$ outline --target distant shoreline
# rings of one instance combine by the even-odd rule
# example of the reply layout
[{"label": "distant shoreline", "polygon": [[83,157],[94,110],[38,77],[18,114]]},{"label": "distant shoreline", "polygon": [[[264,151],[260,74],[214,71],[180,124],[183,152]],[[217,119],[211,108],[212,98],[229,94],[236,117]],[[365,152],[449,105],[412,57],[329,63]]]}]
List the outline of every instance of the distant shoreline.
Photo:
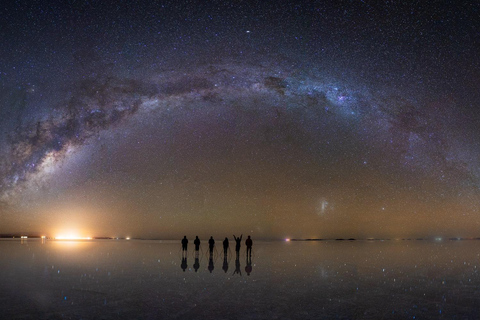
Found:
[{"label": "distant shoreline", "polygon": [[296,239],[286,239],[283,241],[440,241],[449,240],[453,241],[468,240],[480,240],[480,237],[471,238],[469,237],[449,237],[451,238],[445,237],[446,238],[440,237],[434,238],[384,238],[386,239],[378,238],[365,238],[367,239],[359,238],[361,239],[353,238],[318,238]]},{"label": "distant shoreline", "polygon": [[[273,241],[296,242],[311,242],[334,241],[447,241],[445,240],[453,241],[480,240],[480,237],[437,237],[433,238],[297,238],[275,239],[258,239],[258,241]],[[69,240],[76,240],[74,239],[55,239],[55,237],[51,237],[38,235],[12,234],[0,234],[0,239],[16,239],[20,240],[33,239],[41,239],[62,241]],[[182,238],[174,239],[141,238],[110,237],[91,237],[91,239],[76,239],[85,241],[92,240],[145,240],[168,241],[176,241]]]}]

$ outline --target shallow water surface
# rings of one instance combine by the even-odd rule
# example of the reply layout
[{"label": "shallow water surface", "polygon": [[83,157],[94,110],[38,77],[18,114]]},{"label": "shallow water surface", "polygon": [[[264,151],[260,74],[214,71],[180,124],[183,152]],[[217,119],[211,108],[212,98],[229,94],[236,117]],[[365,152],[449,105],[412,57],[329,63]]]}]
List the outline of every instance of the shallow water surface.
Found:
[{"label": "shallow water surface", "polygon": [[180,241],[111,240],[79,241],[1,240],[0,245],[0,319],[253,319],[477,319],[480,315],[480,278],[478,274],[480,263],[480,241],[336,241],[308,242],[265,242],[255,241],[251,261],[247,260],[244,246],[237,261],[234,252],[229,251],[225,260],[221,248],[215,249],[212,259],[203,247],[196,261],[192,246],[183,261]]}]

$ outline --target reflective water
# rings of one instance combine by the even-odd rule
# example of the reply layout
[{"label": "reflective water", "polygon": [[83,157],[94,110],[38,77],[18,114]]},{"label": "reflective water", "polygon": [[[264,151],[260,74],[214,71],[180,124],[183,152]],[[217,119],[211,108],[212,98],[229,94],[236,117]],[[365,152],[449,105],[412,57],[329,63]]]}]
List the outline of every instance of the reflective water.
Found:
[{"label": "reflective water", "polygon": [[203,247],[197,263],[191,246],[186,261],[182,261],[180,241],[97,241],[67,242],[32,240],[23,241],[3,240],[0,245],[0,319],[274,319],[476,319],[480,317],[480,241],[384,241],[266,242],[255,241],[250,267],[247,262],[243,246],[238,262],[231,251],[224,265],[223,250],[216,249],[212,261]]}]

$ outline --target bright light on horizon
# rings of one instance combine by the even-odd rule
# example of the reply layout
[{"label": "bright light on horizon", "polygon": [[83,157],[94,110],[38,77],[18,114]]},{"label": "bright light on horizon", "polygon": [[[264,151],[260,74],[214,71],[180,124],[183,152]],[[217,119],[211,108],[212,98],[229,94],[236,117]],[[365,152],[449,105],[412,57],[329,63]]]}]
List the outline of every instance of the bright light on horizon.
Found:
[{"label": "bright light on horizon", "polygon": [[91,237],[81,237],[73,235],[66,236],[60,235],[61,236],[57,236],[53,239],[58,240],[90,240],[93,238]]}]

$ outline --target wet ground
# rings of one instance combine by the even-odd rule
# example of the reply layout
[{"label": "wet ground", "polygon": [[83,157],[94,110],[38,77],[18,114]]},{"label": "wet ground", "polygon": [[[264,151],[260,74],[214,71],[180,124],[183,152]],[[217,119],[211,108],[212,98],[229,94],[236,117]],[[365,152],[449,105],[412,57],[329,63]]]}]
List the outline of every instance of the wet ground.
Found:
[{"label": "wet ground", "polygon": [[80,241],[25,240],[0,240],[0,319],[339,319],[477,319],[480,315],[480,278],[478,272],[480,264],[480,241],[393,241],[254,242],[252,258],[248,260],[243,246],[238,259],[230,249],[225,260],[222,249],[215,249],[211,260],[207,247],[202,247],[197,258],[191,246],[186,257],[182,258],[180,241],[110,240]]}]

